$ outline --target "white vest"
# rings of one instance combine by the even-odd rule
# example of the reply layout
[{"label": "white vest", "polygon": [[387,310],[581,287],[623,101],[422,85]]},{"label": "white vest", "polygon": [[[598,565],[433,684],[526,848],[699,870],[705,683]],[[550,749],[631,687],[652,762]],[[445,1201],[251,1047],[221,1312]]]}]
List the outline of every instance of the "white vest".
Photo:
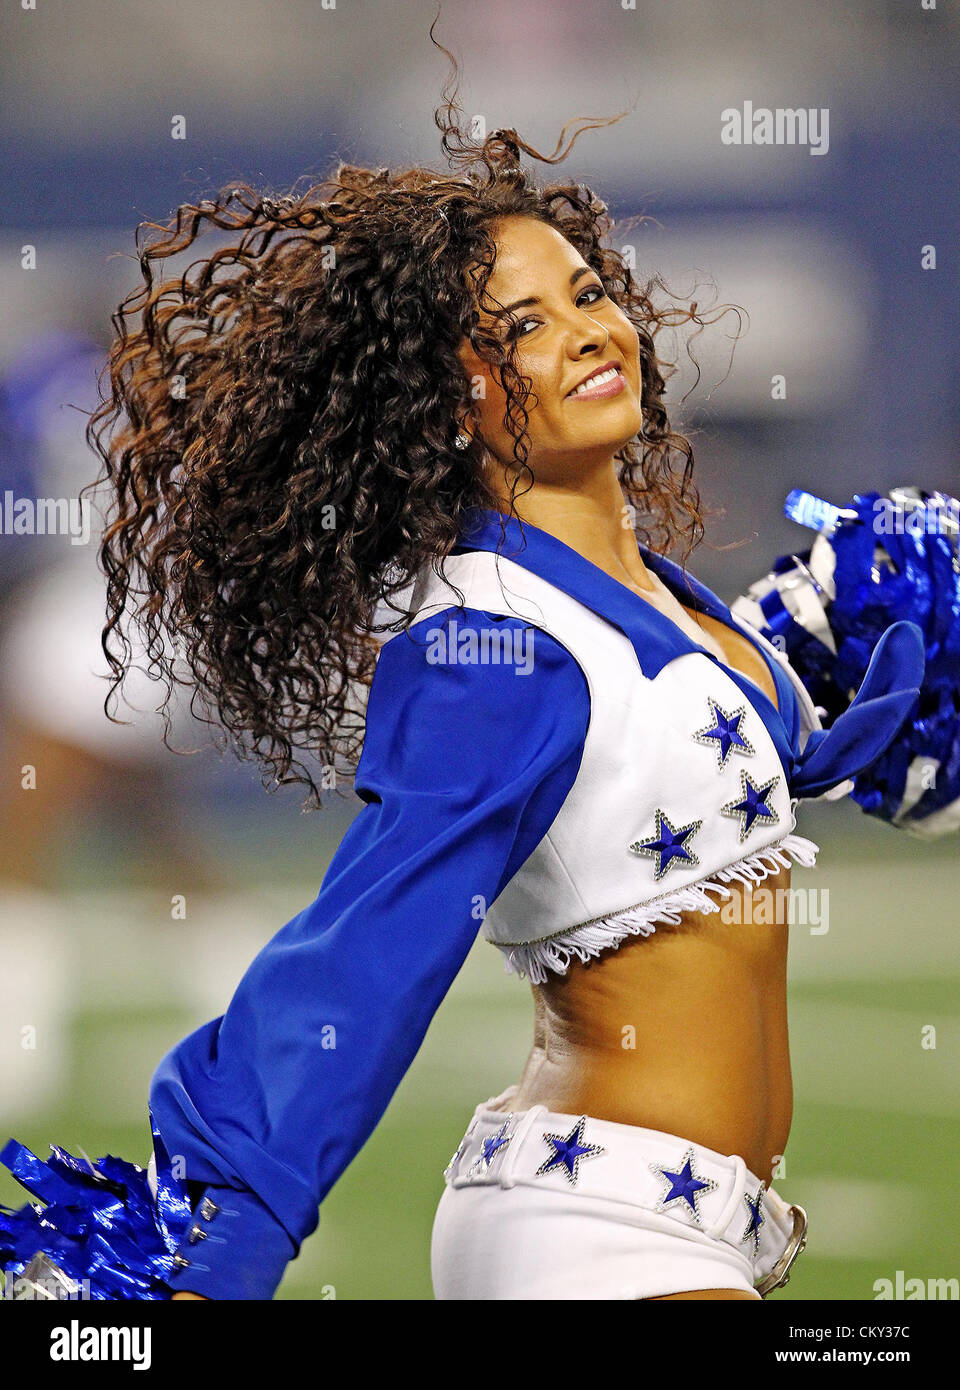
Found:
[{"label": "white vest", "polygon": [[[565,972],[573,955],[584,961],[636,934],[649,935],[657,922],[677,924],[683,911],[714,912],[732,892],[724,884],[756,882],[796,861],[807,868],[815,863],[818,846],[794,832],[796,799],[790,797],[786,773],[767,728],[738,685],[707,655],[692,651],[670,660],[653,679],[645,675],[632,642],[618,627],[539,575],[485,549],[446,557],[441,568],[462,593],[465,607],[523,618],[558,640],[576,659],[588,683],[592,710],[577,778],[547,834],[486,911],[481,933],[505,953],[508,969],[542,983],[548,971]],[[432,569],[422,571],[412,590],[413,624],[460,601]],[[811,730],[822,727],[810,697],[784,656],[751,627],[733,619],[788,672],[801,706],[801,748]],[[750,749],[732,747],[723,759],[717,741],[701,737],[714,723],[711,699],[729,716],[743,708],[739,729]],[[660,851],[630,849],[669,830],[657,813],[667,818],[673,833],[694,825],[683,845],[697,862],[674,857],[664,864]],[[743,835],[746,818],[730,808],[746,795],[745,773],[757,788],[775,782],[764,800],[774,818],[759,817]],[[849,784],[835,789],[826,799],[845,793]]]}]

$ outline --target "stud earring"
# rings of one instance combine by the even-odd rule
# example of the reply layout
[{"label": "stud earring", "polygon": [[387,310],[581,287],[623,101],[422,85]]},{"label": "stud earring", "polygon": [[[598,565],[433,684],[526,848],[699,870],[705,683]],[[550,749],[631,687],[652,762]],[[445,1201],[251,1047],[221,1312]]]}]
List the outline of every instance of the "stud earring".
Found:
[{"label": "stud earring", "polygon": [[469,447],[471,440],[469,435],[459,431],[455,439],[455,447],[460,450],[463,450]]}]

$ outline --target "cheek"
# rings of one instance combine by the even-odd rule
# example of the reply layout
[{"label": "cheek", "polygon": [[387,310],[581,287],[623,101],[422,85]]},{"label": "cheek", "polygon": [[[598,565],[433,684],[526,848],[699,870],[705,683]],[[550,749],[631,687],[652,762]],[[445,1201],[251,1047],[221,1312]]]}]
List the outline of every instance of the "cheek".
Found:
[{"label": "cheek", "polygon": [[[530,395],[525,406],[529,419],[529,432],[534,436],[561,411],[562,403],[557,397],[558,389],[556,359],[528,352],[516,362],[516,370],[530,382]],[[503,423],[507,400],[506,392],[490,369],[476,375],[482,378],[484,397],[476,401],[475,408],[481,423],[481,429],[488,439],[504,442],[512,438]]]},{"label": "cheek", "polygon": [[533,419],[538,414],[542,416],[556,409],[560,403],[559,394],[562,388],[563,372],[558,363],[559,359],[556,352],[546,351],[541,354],[529,352],[522,361],[518,363],[518,370],[530,383],[530,399],[527,405],[527,409]]},{"label": "cheek", "polygon": [[465,367],[467,387],[467,399],[483,433],[488,434],[494,429],[503,412],[504,394],[487,366],[477,363],[471,363],[469,367]]},{"label": "cheek", "polygon": [[632,324],[622,312],[618,311],[616,317],[616,321],[611,331],[624,351],[634,360],[639,358],[640,341],[636,330]]},{"label": "cheek", "polygon": [[[507,436],[503,421],[507,403],[507,393],[497,377],[491,371],[483,374],[484,398],[477,401],[477,408],[489,432],[494,435]],[[549,388],[542,385],[538,391],[538,383],[544,379],[541,367],[536,362],[518,361],[515,366],[518,373],[529,381],[531,394],[526,406],[527,413],[534,417],[538,408],[533,396],[538,396],[545,401],[549,398]],[[519,394],[515,391],[514,400],[519,401]]]},{"label": "cheek", "polygon": [[506,394],[494,375],[490,372],[485,372],[481,379],[482,383],[483,397],[477,403],[477,407],[489,430],[496,431],[502,427],[502,420],[506,404]]}]

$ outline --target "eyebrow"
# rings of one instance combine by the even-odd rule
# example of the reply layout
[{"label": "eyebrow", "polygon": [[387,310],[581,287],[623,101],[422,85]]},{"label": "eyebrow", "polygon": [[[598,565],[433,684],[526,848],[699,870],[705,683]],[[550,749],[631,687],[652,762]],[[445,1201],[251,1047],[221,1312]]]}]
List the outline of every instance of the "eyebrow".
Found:
[{"label": "eyebrow", "polygon": [[[500,312],[500,314],[511,312],[517,308],[537,304],[541,302],[539,298],[535,297],[530,297],[516,301],[511,304],[504,307]],[[572,273],[568,282],[571,287],[585,274],[594,273],[591,266],[583,266]]]}]

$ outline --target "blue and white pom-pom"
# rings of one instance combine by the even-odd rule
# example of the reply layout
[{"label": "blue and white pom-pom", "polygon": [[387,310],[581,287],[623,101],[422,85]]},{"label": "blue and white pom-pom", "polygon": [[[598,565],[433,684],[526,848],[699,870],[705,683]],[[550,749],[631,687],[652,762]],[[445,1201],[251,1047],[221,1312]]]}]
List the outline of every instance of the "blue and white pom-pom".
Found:
[{"label": "blue and white pom-pom", "polygon": [[844,712],[863,677],[876,643],[891,624],[903,619],[916,623],[924,638],[926,667],[916,712],[891,748],[856,776],[851,794],[865,812],[922,837],[940,836],[960,828],[960,501],[945,494],[901,486],[884,496],[876,492],[857,494],[849,506],[840,509],[800,489],[789,493],[784,512],[791,519],[820,533],[807,551],[779,557],[772,571],[732,605],[732,611],[755,626],[786,654],[820,711],[824,728]]},{"label": "blue and white pom-pom", "polygon": [[162,1300],[173,1296],[167,1278],[175,1267],[174,1256],[192,1219],[188,1190],[174,1175],[158,1132],[152,1124],[156,1162],[156,1195],[145,1168],[109,1155],[95,1161],[79,1159],[51,1144],[51,1158],[45,1162],[12,1138],[0,1152],[0,1160],[27,1190],[47,1204],[28,1204],[15,1211],[0,1204],[0,1265],[7,1281],[13,1281],[13,1298],[78,1298],[98,1300]]}]

